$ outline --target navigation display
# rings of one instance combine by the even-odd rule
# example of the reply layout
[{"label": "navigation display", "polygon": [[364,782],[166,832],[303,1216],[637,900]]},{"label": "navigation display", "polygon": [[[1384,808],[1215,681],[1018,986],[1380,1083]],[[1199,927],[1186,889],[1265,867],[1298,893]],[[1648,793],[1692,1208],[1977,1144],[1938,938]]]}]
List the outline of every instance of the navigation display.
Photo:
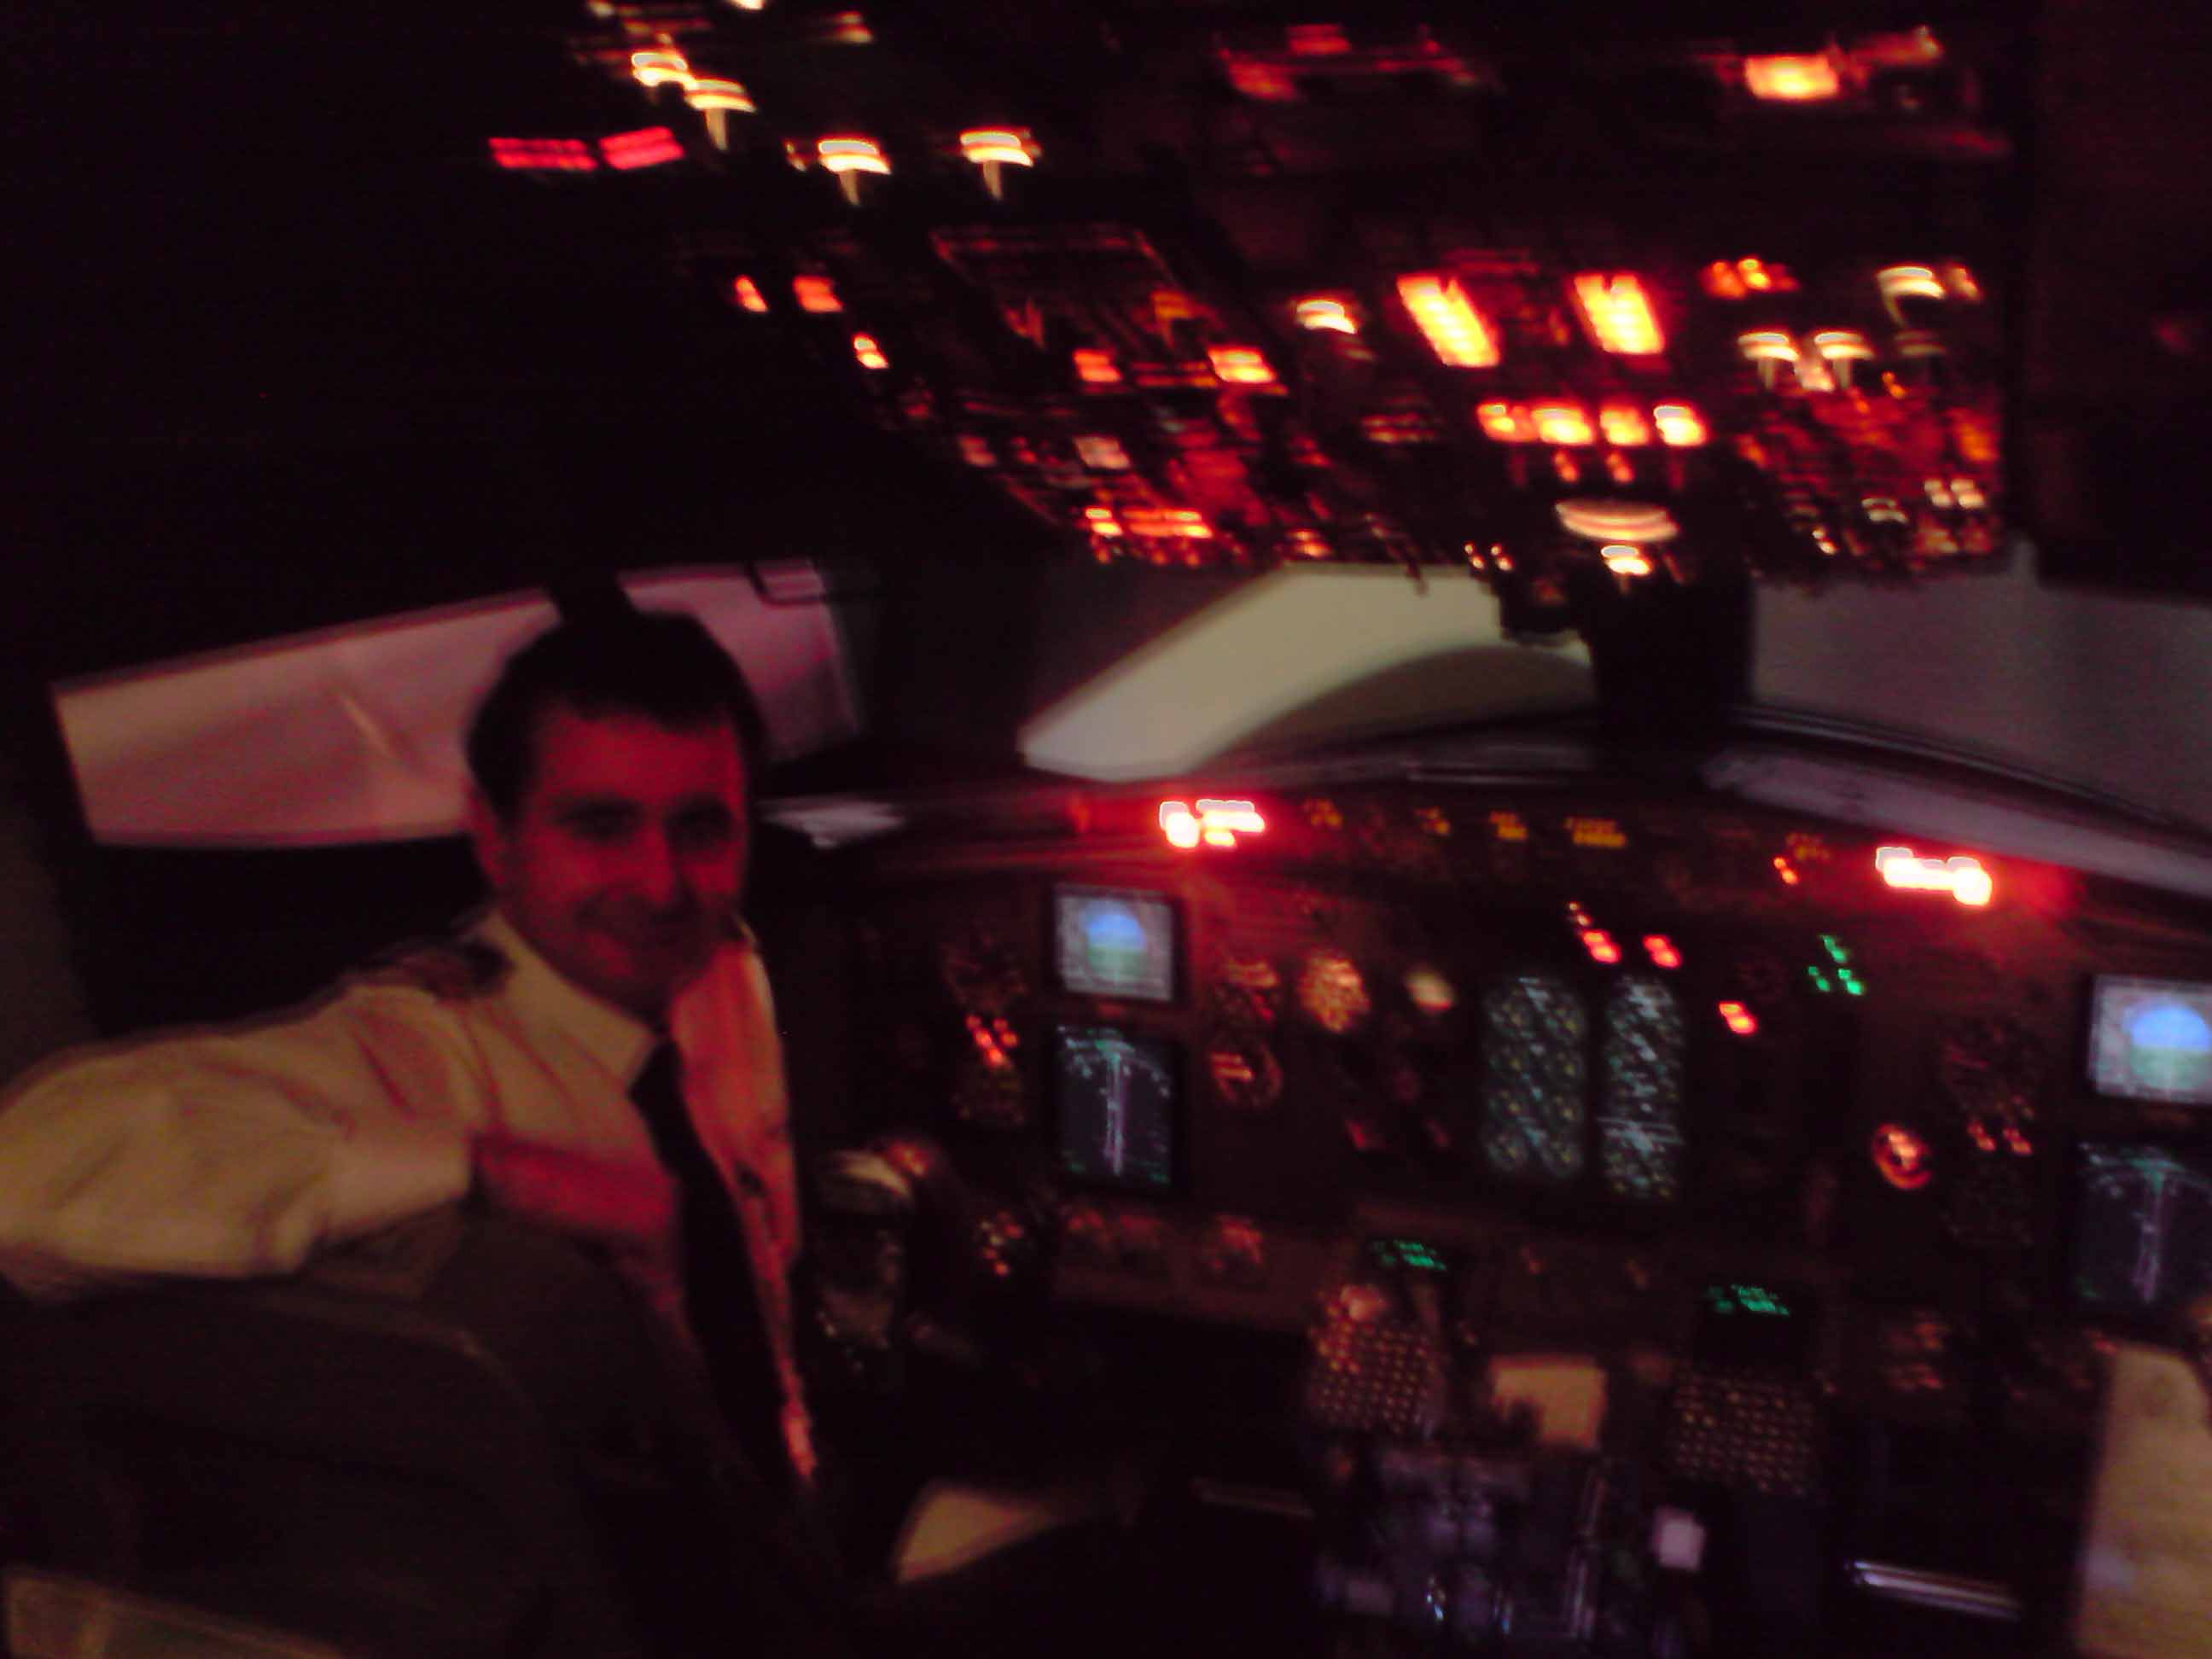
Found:
[{"label": "navigation display", "polygon": [[1170,1044],[1109,1027],[1055,1027],[1053,1063],[1060,1109],[1060,1160],[1063,1171],[1075,1179],[1139,1191],[1165,1192],[1175,1187],[1178,1069]]},{"label": "navigation display", "polygon": [[2120,1313],[2163,1311],[2212,1286],[2212,1164],[2148,1144],[2084,1144],[2081,1150],[2073,1274],[2075,1297],[2086,1308]]},{"label": "navigation display", "polygon": [[1176,925],[1173,904],[1161,895],[1136,890],[1066,885],[1054,889],[1054,955],[1061,983],[1068,991],[1102,997],[1160,1002],[1172,1001],[1175,993]]},{"label": "navigation display", "polygon": [[2095,981],[2092,997],[2089,1068],[2093,1087],[2106,1096],[2192,1105],[2212,1104],[2212,984],[2116,976],[2100,976]]}]

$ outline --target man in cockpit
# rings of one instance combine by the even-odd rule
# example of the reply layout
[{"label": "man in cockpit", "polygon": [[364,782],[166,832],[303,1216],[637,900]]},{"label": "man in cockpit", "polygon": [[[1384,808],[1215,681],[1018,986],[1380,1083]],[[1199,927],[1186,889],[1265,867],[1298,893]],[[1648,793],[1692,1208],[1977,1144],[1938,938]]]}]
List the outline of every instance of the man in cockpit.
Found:
[{"label": "man in cockpit", "polygon": [[450,940],[399,955],[305,1010],[248,1028],[195,1032],[65,1056],[40,1069],[0,1107],[0,1272],[32,1297],[56,1299],[162,1276],[240,1278],[289,1273],[325,1250],[469,1198],[579,1236],[608,1253],[705,1370],[739,1448],[770,1486],[811,1479],[813,1456],[793,1347],[787,1290],[799,1224],[780,1048],[763,965],[737,911],[747,854],[746,696],[734,664],[693,617],[626,611],[558,625],[514,654],[479,708],[468,737],[472,838],[491,902]]}]

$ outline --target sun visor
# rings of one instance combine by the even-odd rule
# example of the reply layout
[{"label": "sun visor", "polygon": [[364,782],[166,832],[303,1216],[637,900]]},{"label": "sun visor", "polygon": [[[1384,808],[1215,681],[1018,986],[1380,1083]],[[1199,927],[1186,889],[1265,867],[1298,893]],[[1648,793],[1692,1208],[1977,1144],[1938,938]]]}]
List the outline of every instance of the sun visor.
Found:
[{"label": "sun visor", "polygon": [[[140,846],[283,847],[422,839],[459,831],[466,793],[461,736],[476,703],[506,655],[556,620],[551,603],[531,592],[380,620],[64,683],[53,689],[58,717],[92,836],[103,843]],[[789,562],[757,573],[692,568],[623,578],[623,586],[640,608],[684,610],[698,616],[735,658],[761,709],[773,758],[796,758],[857,734],[861,710],[842,629],[819,572],[807,562]]]}]

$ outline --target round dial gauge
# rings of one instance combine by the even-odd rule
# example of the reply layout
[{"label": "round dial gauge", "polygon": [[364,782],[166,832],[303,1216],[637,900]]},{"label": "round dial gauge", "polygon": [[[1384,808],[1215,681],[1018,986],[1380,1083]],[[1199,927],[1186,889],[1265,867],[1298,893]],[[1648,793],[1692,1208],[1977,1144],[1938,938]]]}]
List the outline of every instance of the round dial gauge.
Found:
[{"label": "round dial gauge", "polygon": [[1206,1060],[1217,1096],[1226,1109],[1238,1113],[1256,1114],[1268,1110],[1280,1097],[1284,1081],[1281,1067],[1266,1042],[1255,1035],[1225,1030],[1209,1045]]},{"label": "round dial gauge", "polygon": [[1338,951],[1322,951],[1308,957],[1297,983],[1300,1006],[1318,1027],[1334,1035],[1346,1035],[1360,1026],[1372,1009],[1371,997],[1361,970],[1349,957]]},{"label": "round dial gauge", "polygon": [[1216,1013],[1225,1023],[1241,1028],[1264,1030],[1274,1024],[1279,1012],[1283,986],[1281,975],[1273,962],[1263,957],[1249,957],[1225,954],[1216,961],[1211,977],[1211,999]]}]

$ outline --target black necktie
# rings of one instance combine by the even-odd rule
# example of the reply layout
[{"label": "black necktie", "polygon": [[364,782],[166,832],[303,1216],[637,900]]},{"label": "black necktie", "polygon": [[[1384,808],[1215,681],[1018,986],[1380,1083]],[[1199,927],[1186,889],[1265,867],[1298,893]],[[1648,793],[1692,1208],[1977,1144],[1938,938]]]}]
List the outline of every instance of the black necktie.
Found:
[{"label": "black necktie", "polygon": [[674,1042],[663,1041],[654,1050],[630,1090],[661,1162],[679,1186],[686,1312],[702,1351],[722,1415],[759,1478],[773,1489],[788,1489],[788,1455],[781,1429],[782,1391],[752,1278],[750,1257],[741,1219],[714,1164],[701,1142],[682,1097],[680,1054]]}]

